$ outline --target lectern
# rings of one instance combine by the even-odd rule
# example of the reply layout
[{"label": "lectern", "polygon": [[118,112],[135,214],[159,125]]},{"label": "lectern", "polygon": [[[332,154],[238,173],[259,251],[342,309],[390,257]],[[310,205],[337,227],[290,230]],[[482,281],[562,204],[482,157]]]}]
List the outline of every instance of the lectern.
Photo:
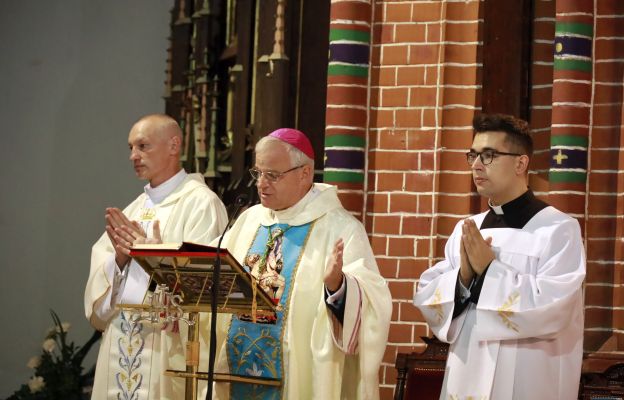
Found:
[{"label": "lectern", "polygon": [[[196,400],[198,392],[198,380],[209,380],[208,373],[199,371],[200,348],[199,337],[199,313],[211,311],[211,295],[215,262],[217,258],[217,248],[184,242],[176,244],[145,244],[134,246],[129,254],[145,271],[150,277],[150,289],[145,293],[143,304],[120,304],[120,308],[131,311],[135,321],[146,321],[154,324],[177,323],[185,323],[189,325],[186,352],[186,371],[166,370],[167,375],[186,379],[185,399]],[[217,307],[217,313],[236,313],[249,315],[254,322],[259,317],[270,320],[275,318],[276,306],[269,295],[258,286],[254,277],[225,249],[218,249],[221,262]],[[264,385],[281,386],[280,380],[219,373],[214,373],[214,381],[241,382]]]}]

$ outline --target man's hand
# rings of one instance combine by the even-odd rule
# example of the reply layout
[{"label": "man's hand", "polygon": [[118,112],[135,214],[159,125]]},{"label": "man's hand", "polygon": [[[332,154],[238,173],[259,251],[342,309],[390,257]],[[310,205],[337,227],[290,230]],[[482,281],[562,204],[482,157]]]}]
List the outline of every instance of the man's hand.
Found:
[{"label": "man's hand", "polygon": [[474,273],[481,275],[495,257],[495,255],[491,248],[492,237],[483,240],[483,238],[473,219],[465,219],[462,228],[462,244],[465,249],[466,255]]},{"label": "man's hand", "polygon": [[470,264],[466,251],[463,240],[460,243],[460,279],[463,286],[467,288],[473,280],[475,273]]},{"label": "man's hand", "polygon": [[134,245],[143,243],[158,244],[162,243],[162,241],[160,229],[159,224],[159,220],[155,220],[152,226],[152,237],[148,238],[144,236],[136,236],[133,242]]},{"label": "man's hand", "polygon": [[335,243],[332,253],[325,270],[324,279],[325,287],[331,292],[335,292],[341,287],[343,278],[342,268],[343,266],[343,257],[344,243],[341,237]]},{"label": "man's hand", "polygon": [[125,226],[131,227],[132,229],[141,231],[142,230],[140,226],[137,222],[129,220],[121,210],[117,208],[112,207],[106,209],[106,216],[107,226],[112,226],[113,230]]},{"label": "man's hand", "polygon": [[107,208],[105,217],[106,221],[106,231],[115,250],[115,259],[119,268],[123,269],[130,260],[129,251],[136,237],[145,236],[142,227],[135,221],[130,221],[119,208]]}]

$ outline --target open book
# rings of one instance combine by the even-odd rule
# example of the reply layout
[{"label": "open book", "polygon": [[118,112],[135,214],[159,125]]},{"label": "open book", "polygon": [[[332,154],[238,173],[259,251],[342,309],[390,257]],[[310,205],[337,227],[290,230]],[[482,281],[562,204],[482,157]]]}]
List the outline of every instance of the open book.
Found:
[{"label": "open book", "polygon": [[[217,248],[188,242],[181,243],[143,244],[133,246],[129,255],[143,268],[153,281],[167,286],[171,292],[182,295],[182,310],[187,311],[209,311],[211,299],[211,295],[214,267],[217,257]],[[221,262],[220,281],[218,295],[218,306],[219,312],[237,312],[248,313],[252,312],[252,307],[261,314],[274,313],[276,307],[270,295],[255,284],[255,278],[231,255],[227,249],[219,249]]]}]

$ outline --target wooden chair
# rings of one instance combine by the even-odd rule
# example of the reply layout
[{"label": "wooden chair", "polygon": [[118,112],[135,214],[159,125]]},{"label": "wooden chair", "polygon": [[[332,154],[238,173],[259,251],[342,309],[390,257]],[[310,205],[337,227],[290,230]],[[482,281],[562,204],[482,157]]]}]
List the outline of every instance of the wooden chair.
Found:
[{"label": "wooden chair", "polygon": [[581,400],[624,400],[624,363],[617,363],[607,368],[604,372],[600,373],[591,372],[591,373],[582,373],[581,380],[579,398]]},{"label": "wooden chair", "polygon": [[426,400],[430,399],[435,400],[439,399],[443,381],[446,361],[448,353],[448,344],[440,341],[436,338],[420,337],[427,345],[426,349],[420,353],[414,352],[410,354],[402,353],[398,353],[396,360],[395,367],[398,373],[394,396],[394,400],[408,400],[417,399]]}]

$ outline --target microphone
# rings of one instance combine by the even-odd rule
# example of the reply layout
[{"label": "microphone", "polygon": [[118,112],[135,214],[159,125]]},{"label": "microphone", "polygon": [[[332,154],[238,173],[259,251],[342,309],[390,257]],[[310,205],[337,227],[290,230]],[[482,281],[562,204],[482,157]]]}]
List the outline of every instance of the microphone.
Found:
[{"label": "microphone", "polygon": [[213,272],[213,276],[211,292],[211,312],[210,335],[209,363],[208,370],[208,385],[206,395],[206,400],[212,400],[214,376],[214,366],[216,354],[216,320],[217,314],[218,292],[220,284],[220,279],[221,259],[220,255],[222,242],[227,231],[233,223],[244,205],[248,204],[248,195],[243,193],[237,196],[234,201],[234,211],[231,215],[220,237],[217,245],[215,262]]},{"label": "microphone", "polygon": [[[221,250],[221,245],[225,234],[231,226],[235,220],[244,205],[248,204],[248,195],[244,193],[237,195],[234,201],[234,211],[230,217],[226,226],[221,235],[217,245],[217,250]],[[219,256],[217,251],[217,257]]]}]

